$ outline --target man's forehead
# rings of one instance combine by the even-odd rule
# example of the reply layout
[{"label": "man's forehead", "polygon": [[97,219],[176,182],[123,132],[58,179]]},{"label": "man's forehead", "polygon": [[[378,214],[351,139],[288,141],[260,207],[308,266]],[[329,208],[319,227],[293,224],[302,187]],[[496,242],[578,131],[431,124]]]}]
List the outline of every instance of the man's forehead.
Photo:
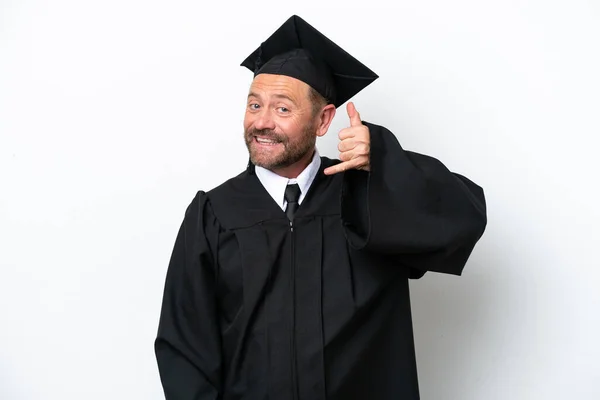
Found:
[{"label": "man's forehead", "polygon": [[308,93],[309,86],[305,83],[295,78],[283,75],[267,74],[259,74],[254,79],[250,87],[250,93],[265,92],[269,92],[269,94],[275,94],[279,93],[294,96],[304,95]]}]

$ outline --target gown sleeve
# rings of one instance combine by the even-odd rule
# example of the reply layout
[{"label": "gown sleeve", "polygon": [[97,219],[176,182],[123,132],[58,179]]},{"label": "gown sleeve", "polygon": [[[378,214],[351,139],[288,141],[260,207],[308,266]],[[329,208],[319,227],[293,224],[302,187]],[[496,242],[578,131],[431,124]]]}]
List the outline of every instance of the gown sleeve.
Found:
[{"label": "gown sleeve", "polygon": [[355,170],[345,171],[342,193],[342,221],[348,241],[355,248],[393,257],[397,263],[410,268],[410,278],[420,278],[428,271],[460,275],[475,245],[483,234],[487,223],[485,197],[482,188],[463,176],[450,172],[438,159],[404,150],[394,135],[384,127],[364,122],[370,130],[371,142],[370,172]]},{"label": "gown sleeve", "polygon": [[221,346],[217,320],[215,289],[216,272],[210,238],[214,238],[218,233],[215,219],[208,206],[205,193],[200,190],[187,209],[176,239],[169,264],[165,283],[157,337],[155,341],[155,353],[166,400],[212,400],[220,398],[221,376]]}]

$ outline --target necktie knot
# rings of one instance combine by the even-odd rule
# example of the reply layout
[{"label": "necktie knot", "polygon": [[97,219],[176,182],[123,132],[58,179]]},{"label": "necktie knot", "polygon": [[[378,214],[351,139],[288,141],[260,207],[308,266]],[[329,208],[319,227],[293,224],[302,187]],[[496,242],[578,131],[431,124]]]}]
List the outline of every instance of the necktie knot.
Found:
[{"label": "necktie knot", "polygon": [[286,186],[284,197],[288,204],[287,203],[286,213],[289,219],[293,221],[294,214],[298,207],[298,203],[300,196],[301,192],[300,188],[298,184],[291,184]]},{"label": "necktie knot", "polygon": [[291,184],[286,187],[284,196],[286,201],[289,203],[297,203],[299,200],[301,192],[300,188],[298,184]]}]

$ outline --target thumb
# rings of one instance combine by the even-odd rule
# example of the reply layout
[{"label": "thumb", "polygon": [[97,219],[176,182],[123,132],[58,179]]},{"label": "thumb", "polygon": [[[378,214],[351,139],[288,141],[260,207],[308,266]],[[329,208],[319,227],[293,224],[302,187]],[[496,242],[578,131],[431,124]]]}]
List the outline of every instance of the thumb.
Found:
[{"label": "thumb", "polygon": [[350,119],[350,125],[353,126],[359,126],[363,125],[360,118],[360,115],[356,109],[353,102],[349,102],[347,105],[347,109],[348,115]]}]

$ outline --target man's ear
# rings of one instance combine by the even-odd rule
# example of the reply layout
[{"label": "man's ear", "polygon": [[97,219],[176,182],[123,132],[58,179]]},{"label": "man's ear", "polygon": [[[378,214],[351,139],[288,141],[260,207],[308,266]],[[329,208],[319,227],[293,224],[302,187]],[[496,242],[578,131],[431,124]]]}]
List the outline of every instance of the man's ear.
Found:
[{"label": "man's ear", "polygon": [[324,136],[327,132],[336,112],[336,108],[333,104],[329,104],[324,107],[319,116],[317,134],[318,137]]}]

